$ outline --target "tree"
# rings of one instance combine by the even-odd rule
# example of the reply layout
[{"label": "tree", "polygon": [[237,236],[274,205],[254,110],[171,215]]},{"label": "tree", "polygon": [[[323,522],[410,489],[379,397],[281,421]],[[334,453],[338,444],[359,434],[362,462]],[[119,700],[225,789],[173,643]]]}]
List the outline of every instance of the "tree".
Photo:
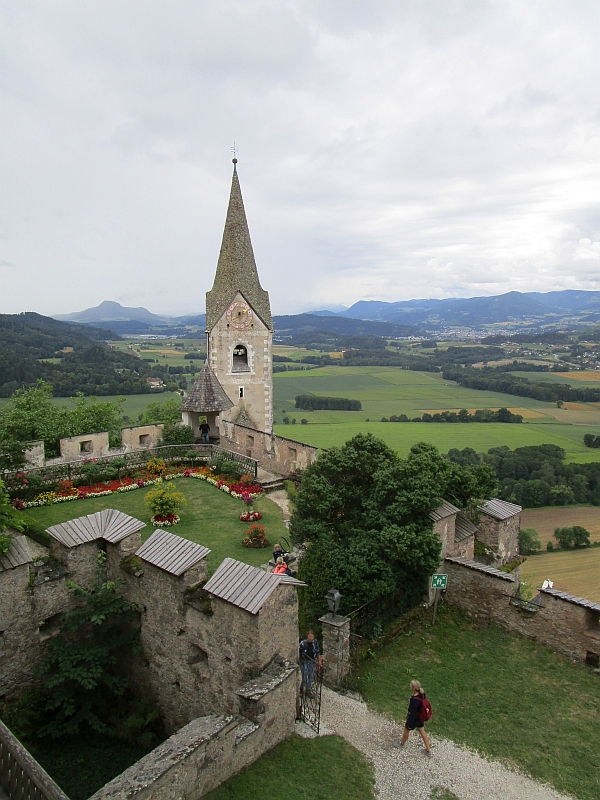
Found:
[{"label": "tree", "polygon": [[430,513],[452,489],[452,493],[471,498],[473,490],[481,497],[481,485],[473,474],[464,474],[465,487],[460,486],[460,468],[441,456],[435,447],[421,442],[412,448],[404,461],[382,441],[369,434],[359,434],[340,448],[334,448],[323,454],[306,470],[295,503],[290,528],[294,541],[306,548],[299,567],[299,575],[308,585],[301,595],[302,623],[311,625],[326,610],[325,593],[334,586],[342,593],[342,612],[347,613],[367,603],[372,603],[381,617],[394,610],[410,607],[419,600],[426,588],[426,577],[438,568],[441,544],[433,529]]},{"label": "tree", "polygon": [[541,551],[542,547],[537,531],[532,528],[521,528],[519,535],[519,551],[521,555],[531,555]]},{"label": "tree", "polygon": [[163,433],[162,445],[194,444],[195,439],[194,432],[190,426],[186,425],[175,425],[170,423],[165,425]]},{"label": "tree", "polygon": [[145,410],[139,417],[139,425],[147,425],[163,423],[165,424],[169,423],[174,425],[181,421],[181,413],[180,409],[181,403],[180,399],[173,398],[163,402],[157,401],[153,401],[148,404]]},{"label": "tree", "polygon": [[10,499],[4,488],[4,483],[0,479],[0,556],[8,552],[12,542],[12,537],[10,533],[6,535],[5,531],[9,528],[16,530],[23,530],[23,525],[11,504]]},{"label": "tree", "polygon": [[103,719],[107,717],[107,711],[125,691],[128,684],[118,666],[118,658],[125,647],[131,646],[136,636],[131,625],[135,608],[117,593],[116,583],[107,581],[105,564],[106,556],[102,550],[98,555],[95,582],[91,591],[72,583],[66,585],[81,602],[77,607],[63,615],[63,623],[60,634],[50,639],[40,670],[44,711],[48,712],[47,720],[38,727],[38,735],[55,737],[78,733],[82,724],[86,724],[100,733],[108,729]]},{"label": "tree", "polygon": [[187,501],[183,493],[176,490],[175,484],[169,483],[163,483],[151,489],[147,494],[145,498],[145,505],[148,512],[155,516],[167,517],[175,514]]},{"label": "tree", "polygon": [[24,465],[26,461],[24,452],[26,447],[26,443],[15,438],[8,432],[0,430],[0,474],[4,471],[15,471],[19,469]]},{"label": "tree", "polygon": [[586,529],[580,526],[558,528],[554,530],[554,536],[557,540],[561,548],[566,549],[590,547],[590,534]]}]

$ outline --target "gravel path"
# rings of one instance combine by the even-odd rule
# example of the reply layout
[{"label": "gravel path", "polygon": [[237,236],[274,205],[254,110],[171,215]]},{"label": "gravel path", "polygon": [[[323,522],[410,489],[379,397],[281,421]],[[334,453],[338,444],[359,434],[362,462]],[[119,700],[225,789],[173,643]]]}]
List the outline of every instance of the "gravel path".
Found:
[{"label": "gravel path", "polygon": [[374,764],[376,773],[376,784],[380,800],[429,800],[434,789],[441,787],[449,789],[461,800],[566,800],[566,796],[525,776],[509,769],[498,762],[487,761],[476,754],[447,740],[431,737],[432,757],[426,756],[422,748],[422,741],[416,732],[411,734],[405,750],[397,750],[391,743],[400,739],[401,730],[396,723],[383,716],[368,709],[365,703],[324,688],[322,700],[322,734],[337,733],[366,755]]}]

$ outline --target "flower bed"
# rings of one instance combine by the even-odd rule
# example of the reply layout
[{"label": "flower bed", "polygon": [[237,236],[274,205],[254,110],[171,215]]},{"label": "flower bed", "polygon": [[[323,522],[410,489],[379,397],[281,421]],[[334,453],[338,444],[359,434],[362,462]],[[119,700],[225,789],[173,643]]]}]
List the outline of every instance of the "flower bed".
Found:
[{"label": "flower bed", "polygon": [[171,527],[178,524],[180,521],[180,517],[176,514],[166,514],[168,515],[155,514],[151,519],[152,524],[156,527]]},{"label": "flower bed", "polygon": [[53,504],[131,491],[179,478],[192,478],[203,480],[237,499],[244,499],[244,495],[254,498],[263,491],[260,486],[237,483],[229,483],[203,467],[201,468],[190,468],[156,477],[152,475],[136,478],[128,477],[121,480],[113,480],[88,486],[71,487],[62,489],[57,492],[43,492],[35,496],[33,500],[14,499],[13,505],[16,509],[22,510],[33,507]]},{"label": "flower bed", "polygon": [[240,520],[244,522],[256,522],[262,518],[262,514],[257,511],[245,511],[240,516]]}]

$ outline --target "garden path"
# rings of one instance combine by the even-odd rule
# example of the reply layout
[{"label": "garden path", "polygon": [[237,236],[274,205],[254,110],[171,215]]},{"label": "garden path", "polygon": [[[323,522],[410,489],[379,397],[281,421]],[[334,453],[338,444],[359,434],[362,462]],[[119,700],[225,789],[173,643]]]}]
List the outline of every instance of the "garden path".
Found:
[{"label": "garden path", "polygon": [[433,790],[447,788],[461,800],[567,800],[567,796],[495,761],[488,761],[471,751],[444,739],[432,737],[432,757],[425,756],[420,738],[417,733],[412,733],[405,750],[398,750],[391,745],[400,738],[402,731],[397,723],[369,709],[365,702],[323,688],[322,701],[322,734],[337,733],[372,760],[376,773],[376,785],[380,800],[430,800]]}]

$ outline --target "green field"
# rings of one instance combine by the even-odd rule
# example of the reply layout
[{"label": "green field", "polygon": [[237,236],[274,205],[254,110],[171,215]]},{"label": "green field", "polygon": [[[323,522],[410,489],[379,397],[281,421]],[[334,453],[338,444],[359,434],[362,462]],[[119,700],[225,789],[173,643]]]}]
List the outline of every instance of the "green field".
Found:
[{"label": "green field", "polygon": [[[123,413],[131,419],[134,425],[139,415],[144,412],[150,402],[160,401],[161,403],[173,398],[180,400],[180,394],[173,392],[165,392],[163,393],[137,394],[125,396],[125,402],[123,408]],[[72,401],[71,398],[63,397],[53,398],[53,402],[57,405],[65,405],[69,407]],[[98,400],[102,402],[115,402],[118,396],[114,395],[112,396],[99,396]],[[8,398],[0,398],[0,409],[8,402]]]},{"label": "green field", "polygon": [[[184,493],[188,502],[179,513],[182,522],[170,530],[176,534],[210,548],[211,553],[208,559],[209,570],[213,571],[226,556],[256,566],[265,563],[271,556],[271,549],[249,549],[242,547],[241,542],[249,525],[238,519],[245,507],[242,501],[231,497],[204,481],[183,477],[173,482]],[[115,508],[147,523],[148,527],[142,531],[142,539],[147,538],[153,531],[149,516],[144,507],[144,498],[149,489],[139,489],[130,492],[28,509],[27,513],[40,521],[46,528],[77,517],[91,514],[106,508]],[[263,515],[262,521],[269,533],[269,541],[273,544],[286,534],[282,510],[265,496],[260,496],[253,506]]]},{"label": "green field", "polygon": [[[567,460],[582,462],[595,461],[600,458],[600,452],[583,447],[583,434],[589,432],[600,436],[600,408],[594,404],[566,404],[568,408],[558,409],[555,404],[497,393],[463,388],[442,378],[441,374],[417,372],[394,367],[327,367],[299,373],[279,373],[274,375],[275,430],[278,434],[324,448],[339,446],[359,432],[370,432],[386,441],[393,448],[405,455],[416,441],[426,441],[435,444],[444,452],[453,447],[462,448],[469,446],[480,452],[495,446],[506,445],[510,447],[556,443],[567,451]],[[421,416],[424,411],[455,409],[497,408],[505,406],[525,417],[524,424],[380,423],[381,418],[405,413],[408,417]],[[311,412],[295,408],[295,395],[308,393],[345,397],[362,401],[362,412],[325,411]],[[284,415],[296,420],[296,424],[283,425]],[[307,419],[308,424],[299,424],[302,418]]]}]

